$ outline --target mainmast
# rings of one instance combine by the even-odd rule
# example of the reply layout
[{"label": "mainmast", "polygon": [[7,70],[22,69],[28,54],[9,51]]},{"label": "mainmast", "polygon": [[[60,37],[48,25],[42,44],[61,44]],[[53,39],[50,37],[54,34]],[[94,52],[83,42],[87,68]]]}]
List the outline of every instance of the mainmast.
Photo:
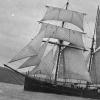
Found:
[{"label": "mainmast", "polygon": [[94,47],[95,43],[94,45],[95,41],[95,35],[97,26],[97,22],[98,12],[97,10],[97,14],[96,19],[94,32],[92,41],[91,50],[90,56],[89,69],[90,72],[91,68],[92,58],[94,51]]},{"label": "mainmast", "polygon": [[[95,33],[94,33],[92,41],[92,44],[90,49],[91,49],[90,53],[90,57],[89,66],[88,72],[92,71],[91,70],[92,61],[94,50],[94,46],[95,38],[94,40]],[[90,83],[88,82],[87,81],[86,87],[88,87]]]},{"label": "mainmast", "polygon": [[[59,40],[59,44],[61,44],[61,45],[57,45],[59,46],[59,49],[58,56],[56,69],[55,76],[55,84],[57,80],[57,76],[59,64],[59,60],[61,52],[61,49],[62,45],[61,47],[62,43],[63,43],[63,40]],[[66,4],[66,11],[67,9],[69,4],[69,0],[68,1]],[[64,27],[64,23],[65,23],[63,20],[62,25],[62,29]]]},{"label": "mainmast", "polygon": [[92,59],[94,51],[94,46],[95,38],[94,40],[95,33],[93,36],[91,49],[90,54],[90,59],[89,66],[89,70],[88,70],[90,73],[91,67]]},{"label": "mainmast", "polygon": [[[97,13],[95,25],[94,34],[93,35],[91,48],[90,55],[89,70],[88,69],[89,73],[91,70],[92,60],[94,52],[95,39],[95,35],[97,26],[97,22],[98,10]],[[88,81],[87,84],[87,88],[89,84],[89,83]]]}]

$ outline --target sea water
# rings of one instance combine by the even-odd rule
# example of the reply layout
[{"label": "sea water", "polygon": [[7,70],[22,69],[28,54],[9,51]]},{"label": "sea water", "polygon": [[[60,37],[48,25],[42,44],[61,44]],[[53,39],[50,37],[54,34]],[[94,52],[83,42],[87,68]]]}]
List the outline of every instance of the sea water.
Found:
[{"label": "sea water", "polygon": [[23,90],[23,86],[19,85],[10,84],[4,83],[0,83],[0,100],[95,100],[93,99],[88,99],[75,97],[67,96],[53,94],[49,94],[36,92],[28,92]]}]

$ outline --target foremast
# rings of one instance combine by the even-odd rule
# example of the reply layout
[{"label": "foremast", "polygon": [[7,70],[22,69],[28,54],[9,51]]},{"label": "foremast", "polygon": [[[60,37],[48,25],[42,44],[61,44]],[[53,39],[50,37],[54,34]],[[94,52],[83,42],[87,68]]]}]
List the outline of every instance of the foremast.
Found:
[{"label": "foremast", "polygon": [[[93,36],[92,40],[92,44],[90,50],[90,56],[89,65],[88,72],[90,73],[91,72],[91,68],[93,57],[94,53],[94,49],[95,37],[95,30]],[[89,82],[87,82],[86,87],[86,88],[92,83]]]},{"label": "foremast", "polygon": [[[58,45],[59,47],[58,55],[57,62],[56,70],[55,75],[55,84],[57,80],[57,76],[59,65],[60,56],[61,52],[61,48],[62,46],[61,45],[63,44],[63,40],[58,40],[60,45]],[[69,0],[68,1],[66,4],[66,11],[69,5]],[[62,29],[64,27],[64,23],[65,23],[63,20],[62,25]]]}]

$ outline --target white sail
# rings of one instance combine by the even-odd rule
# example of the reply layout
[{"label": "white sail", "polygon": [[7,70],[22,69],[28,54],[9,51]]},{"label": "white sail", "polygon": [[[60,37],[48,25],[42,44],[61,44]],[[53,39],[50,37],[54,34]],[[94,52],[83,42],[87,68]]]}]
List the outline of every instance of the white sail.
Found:
[{"label": "white sail", "polygon": [[96,47],[97,49],[100,45],[100,11],[99,6],[97,12],[97,16],[96,23],[97,21],[96,26]]},{"label": "white sail", "polygon": [[57,26],[45,23],[42,23],[42,25],[46,27],[44,27],[45,33],[45,37],[48,38],[48,37],[57,39],[66,41],[76,45],[80,47],[85,48],[84,45],[82,37],[83,33],[84,35],[85,33],[73,30],[65,28],[64,28]]},{"label": "white sail", "polygon": [[49,5],[46,13],[43,19],[42,20],[42,21],[49,20],[55,20],[62,21],[66,22],[71,23],[77,26],[81,29],[83,30],[83,23],[84,15],[86,14],[78,12],[69,10],[61,9],[63,8],[51,7]]},{"label": "white sail", "polygon": [[28,57],[37,55],[42,42],[44,35],[44,31],[41,29],[44,27],[41,27],[40,31],[37,36],[33,37],[35,38],[33,39],[20,51],[16,56],[11,59],[11,61],[9,61],[9,63],[19,60],[23,59]]},{"label": "white sail", "polygon": [[53,61],[54,59],[53,53],[53,49],[51,50],[50,50],[48,54],[41,59],[41,63],[38,65],[40,66],[38,66],[33,69],[33,73],[35,73],[39,71],[42,73],[40,74],[46,74],[44,75],[52,76],[52,73],[54,65]]},{"label": "white sail", "polygon": [[72,48],[66,47],[63,52],[64,54],[64,63],[65,71],[64,75],[65,73],[64,77],[67,78],[71,79],[70,78],[74,79],[78,79],[85,80],[91,82],[91,79],[88,72],[88,68],[86,66],[84,57],[81,50],[79,50]]},{"label": "white sail", "polygon": [[49,40],[49,38],[47,42],[46,42],[40,47],[38,55],[34,56],[31,57],[22,64],[19,68],[19,69],[22,68],[26,68],[27,67],[39,65],[41,61],[41,59],[43,56],[47,46]]},{"label": "white sail", "polygon": [[100,50],[96,51],[98,52],[95,52],[93,57],[92,62],[90,73],[92,82],[96,84],[100,84]]}]

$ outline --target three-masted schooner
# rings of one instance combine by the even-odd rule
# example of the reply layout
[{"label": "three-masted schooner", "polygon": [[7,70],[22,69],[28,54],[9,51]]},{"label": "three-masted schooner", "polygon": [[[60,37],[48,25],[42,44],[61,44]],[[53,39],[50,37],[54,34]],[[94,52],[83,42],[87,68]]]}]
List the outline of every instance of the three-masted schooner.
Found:
[{"label": "three-masted schooner", "polygon": [[[29,44],[22,49],[10,62],[10,63],[16,61],[26,58],[29,58],[18,68],[24,68],[32,66],[35,66],[35,68],[25,76],[24,90],[31,91],[59,94],[73,96],[85,97],[86,98],[100,99],[100,86],[97,84],[100,84],[100,55],[100,48],[99,50],[100,42],[100,10],[98,6],[96,21],[94,34],[92,40],[91,47],[92,48],[88,49],[84,46],[84,44],[82,36],[87,34],[83,32],[83,21],[83,20],[86,15],[85,13],[81,13],[76,11],[69,10],[68,8],[69,2],[67,2],[66,7],[66,9],[59,8],[55,7],[47,6],[47,10],[43,18],[39,23],[41,24],[41,27],[39,32],[35,38],[31,40]],[[82,31],[78,31],[66,28],[64,23],[70,23],[80,28]],[[45,22],[49,20],[53,20],[62,22],[61,26],[50,24]],[[85,53],[83,52],[89,52],[89,56],[85,58],[83,54]],[[49,47],[51,43],[51,49],[47,49],[49,44]],[[52,37],[55,40],[51,40]],[[46,38],[46,40],[42,39]]]}]

